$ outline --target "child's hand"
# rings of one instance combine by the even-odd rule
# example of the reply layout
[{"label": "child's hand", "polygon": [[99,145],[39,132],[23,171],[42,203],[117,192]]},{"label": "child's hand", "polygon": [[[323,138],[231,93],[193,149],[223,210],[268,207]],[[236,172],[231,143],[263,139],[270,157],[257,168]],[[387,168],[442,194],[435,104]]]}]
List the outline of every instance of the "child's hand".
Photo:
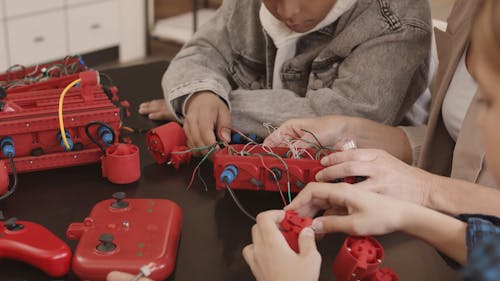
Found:
[{"label": "child's hand", "polygon": [[[107,281],[129,281],[136,277],[130,274],[114,271],[115,272],[110,272],[107,277]],[[145,278],[141,278],[137,281],[152,281],[151,279]]]},{"label": "child's hand", "polygon": [[149,119],[154,120],[165,120],[172,121],[176,120],[176,116],[171,112],[164,99],[158,99],[147,102],[141,103],[138,110],[139,114],[143,115],[147,115]]},{"label": "child's hand", "polygon": [[317,234],[336,232],[343,232],[352,235],[362,236],[387,234],[397,231],[402,230],[405,214],[413,207],[422,208],[415,205],[389,197],[357,188],[356,185],[342,184],[310,183],[297,196],[284,210],[293,210],[297,212],[302,216],[313,216],[320,210],[328,210],[328,215],[315,218],[313,221],[312,227]]},{"label": "child's hand", "polygon": [[306,142],[300,142],[296,145],[301,148],[307,148],[311,147],[307,142],[318,143],[313,136],[303,130],[309,131],[315,135],[323,146],[335,145],[337,141],[346,135],[348,126],[354,121],[354,118],[343,116],[330,115],[316,118],[296,119],[289,120],[284,123],[274,132],[264,140],[264,144],[273,147],[283,144],[283,140],[296,139],[302,139],[308,141]]},{"label": "child's hand", "polygon": [[368,178],[364,181],[353,185],[358,189],[362,189],[391,196],[401,200],[409,201],[424,206],[429,206],[431,190],[441,178],[407,164],[403,162],[386,152],[381,150],[369,149],[355,149],[331,154],[323,158],[320,163],[327,167],[316,174],[316,180],[320,182],[327,182],[336,179],[353,176],[363,176]]},{"label": "child's hand", "polygon": [[229,129],[231,126],[231,116],[227,105],[218,96],[211,92],[206,91],[197,93],[190,97],[186,105],[186,115],[184,123],[184,130],[186,134],[188,146],[192,148],[195,147],[210,146],[216,143],[216,136],[214,131],[216,131],[220,140],[228,142],[230,141],[230,133]]},{"label": "child's hand", "polygon": [[243,255],[246,261],[249,265],[257,281],[288,281],[292,280],[311,281],[317,281],[319,277],[321,261],[321,257],[316,247],[314,233],[311,228],[304,228],[300,234],[299,239],[299,247],[300,253],[298,254],[291,249],[278,227],[279,223],[283,220],[285,213],[282,211],[268,211],[257,215],[257,224],[252,227],[252,238],[253,244],[246,246],[243,250]]}]

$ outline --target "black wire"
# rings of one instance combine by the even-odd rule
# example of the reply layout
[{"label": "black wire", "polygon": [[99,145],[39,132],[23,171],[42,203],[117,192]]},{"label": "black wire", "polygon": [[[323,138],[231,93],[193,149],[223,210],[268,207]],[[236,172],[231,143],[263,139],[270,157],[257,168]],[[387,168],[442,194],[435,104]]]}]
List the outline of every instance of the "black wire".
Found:
[{"label": "black wire", "polygon": [[89,129],[90,127],[95,125],[99,125],[103,126],[107,128],[111,131],[112,135],[112,143],[114,143],[115,139],[115,134],[113,129],[107,124],[103,122],[99,121],[91,121],[93,122],[89,122],[85,127],[85,132],[88,138],[101,149],[102,153],[105,153],[105,148],[90,134]]},{"label": "black wire", "polygon": [[227,181],[225,179],[224,182],[225,186],[232,198],[235,203],[242,212],[249,218],[255,222],[256,220],[256,218],[249,213],[242,205],[234,193],[234,192]]},{"label": "black wire", "polygon": [[[104,73],[100,72],[99,73],[100,78],[102,77],[106,79],[109,84],[106,84],[109,86],[116,85],[112,78],[108,75]],[[101,79],[101,82],[102,82],[103,79]],[[104,83],[100,83],[103,84],[104,84]]]},{"label": "black wire", "polygon": [[5,199],[14,193],[17,187],[18,183],[18,175],[15,166],[13,158],[11,154],[9,153],[8,157],[11,167],[12,174],[14,179],[14,182],[12,186],[9,191],[1,196],[0,197],[0,201]]},{"label": "black wire", "polygon": [[321,147],[319,148],[324,148],[324,147],[314,133],[312,133],[312,132],[305,129],[300,129],[303,131],[311,135],[312,135],[312,137],[316,140],[317,144]]}]

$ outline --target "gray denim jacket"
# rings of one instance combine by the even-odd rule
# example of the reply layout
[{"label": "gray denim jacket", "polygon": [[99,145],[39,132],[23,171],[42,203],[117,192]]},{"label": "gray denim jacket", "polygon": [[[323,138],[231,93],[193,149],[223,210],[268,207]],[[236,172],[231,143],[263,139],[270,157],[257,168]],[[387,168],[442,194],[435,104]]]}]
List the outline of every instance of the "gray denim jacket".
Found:
[{"label": "gray denim jacket", "polygon": [[227,103],[231,111],[233,126],[247,133],[255,133],[262,136],[266,134],[263,123],[278,125],[289,119],[338,114],[363,117],[387,124],[395,125],[401,122],[406,112],[426,87],[431,33],[429,4],[427,0],[360,0],[334,23],[298,39],[296,56],[285,62],[280,73],[284,89],[272,90],[273,63],[275,59],[276,47],[261,25],[259,18],[260,0],[225,0],[214,18],[204,25],[174,58],[164,76],[162,83],[167,103],[182,122],[183,104],[189,95],[199,91],[212,91]]}]

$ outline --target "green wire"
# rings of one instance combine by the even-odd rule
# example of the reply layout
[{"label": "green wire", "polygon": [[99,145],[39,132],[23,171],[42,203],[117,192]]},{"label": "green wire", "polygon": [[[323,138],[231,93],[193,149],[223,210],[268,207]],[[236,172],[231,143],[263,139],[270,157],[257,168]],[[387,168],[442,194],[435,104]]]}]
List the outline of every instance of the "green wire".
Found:
[{"label": "green wire", "polygon": [[194,148],[193,148],[183,151],[172,152],[172,154],[182,154],[191,152],[195,151],[199,151],[207,149],[210,149],[214,147],[214,145],[208,145],[210,146],[205,146]]},{"label": "green wire", "polygon": [[[200,161],[198,165],[201,167],[201,166],[206,159],[216,150],[214,145],[213,145],[209,147],[211,147],[211,148]],[[201,169],[199,168],[197,172],[197,175],[202,182],[205,187],[205,191],[208,191],[208,187],[206,183],[202,178],[200,172]]]},{"label": "green wire", "polygon": [[304,139],[298,139],[296,140],[302,141],[310,145],[316,149],[320,149],[321,147],[314,143],[308,140]]}]

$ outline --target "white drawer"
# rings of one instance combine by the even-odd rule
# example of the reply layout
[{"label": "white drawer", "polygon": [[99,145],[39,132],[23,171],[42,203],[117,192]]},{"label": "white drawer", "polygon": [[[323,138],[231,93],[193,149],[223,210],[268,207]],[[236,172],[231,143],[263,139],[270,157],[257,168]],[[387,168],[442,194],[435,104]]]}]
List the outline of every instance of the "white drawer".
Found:
[{"label": "white drawer", "polygon": [[51,12],[25,18],[12,19],[7,21],[8,39],[10,58],[10,63],[26,65],[45,62],[63,57],[67,53],[65,24],[64,17],[64,13],[61,9],[60,11]]},{"label": "white drawer", "polygon": [[[82,4],[86,4],[94,2],[99,2],[99,0],[66,0],[66,5],[69,6],[79,5]],[[100,1],[103,2],[102,0]]]},{"label": "white drawer", "polygon": [[106,1],[106,2],[68,8],[68,21],[69,49],[70,53],[75,54],[85,53],[118,45],[119,43],[119,28],[118,5],[117,1]]},{"label": "white drawer", "polygon": [[9,65],[9,63],[6,48],[6,44],[7,40],[5,40],[5,30],[3,21],[0,21],[0,39],[1,37],[0,44],[0,72],[4,72],[7,68]]},{"label": "white drawer", "polygon": [[39,12],[49,11],[60,8],[63,8],[64,4],[64,0],[5,0],[6,17],[12,17]]}]

